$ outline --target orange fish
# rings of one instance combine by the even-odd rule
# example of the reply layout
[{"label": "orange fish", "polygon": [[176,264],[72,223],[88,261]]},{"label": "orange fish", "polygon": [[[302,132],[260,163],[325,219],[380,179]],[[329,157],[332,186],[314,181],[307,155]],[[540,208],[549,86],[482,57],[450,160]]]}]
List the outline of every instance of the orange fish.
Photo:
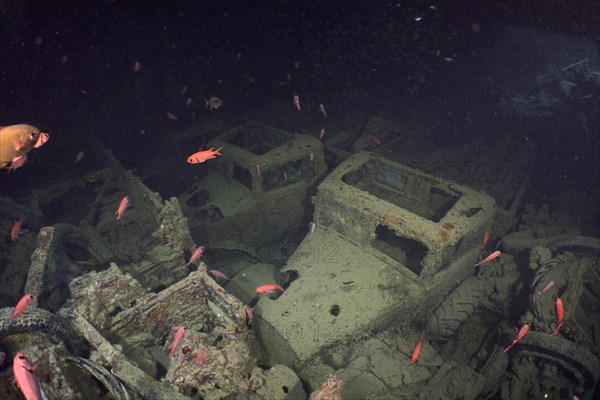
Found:
[{"label": "orange fish", "polygon": [[212,275],[226,280],[230,280],[230,278],[223,273],[217,270],[209,270],[209,271]]},{"label": "orange fish", "polygon": [[323,128],[321,128],[319,136],[319,138],[322,142],[322,140],[325,135],[325,129]]},{"label": "orange fish", "polygon": [[562,325],[563,321],[563,306],[561,298],[557,298],[555,302],[555,310],[557,321],[557,325],[555,329],[551,334],[553,336],[557,334]]},{"label": "orange fish", "polygon": [[166,115],[168,118],[172,120],[177,122],[178,121],[178,117],[174,114],[171,112],[167,112]]},{"label": "orange fish", "polygon": [[15,221],[12,227],[10,232],[10,236],[12,241],[16,241],[18,237],[21,230],[22,225],[24,221],[24,220],[22,217],[19,221]]},{"label": "orange fish", "polygon": [[374,144],[376,145],[380,145],[381,143],[380,139],[374,136],[368,135],[368,139]]},{"label": "orange fish", "polygon": [[122,215],[124,212],[128,207],[130,205],[128,196],[125,196],[121,201],[116,212],[117,218],[115,219],[120,220],[122,216]]},{"label": "orange fish", "polygon": [[320,104],[319,107],[319,112],[320,112],[324,115],[325,119],[327,117],[327,113],[323,104]]},{"label": "orange fish", "polygon": [[12,314],[10,318],[11,321],[27,310],[30,305],[31,305],[33,301],[34,295],[30,293],[27,294],[21,298],[15,307]]},{"label": "orange fish", "polygon": [[187,162],[191,164],[203,163],[207,160],[216,158],[216,155],[221,155],[220,151],[222,147],[214,151],[214,147],[208,150],[201,150],[191,155],[187,158]]},{"label": "orange fish", "polygon": [[15,125],[0,127],[0,169],[10,165],[9,170],[14,171],[25,163],[27,159],[26,154],[33,148],[38,148],[48,141],[49,137],[47,133],[42,132],[36,127],[26,124]]},{"label": "orange fish", "polygon": [[19,388],[26,400],[42,400],[42,392],[36,377],[33,373],[33,366],[29,360],[21,353],[17,353],[13,361],[13,371],[15,380]]},{"label": "orange fish", "polygon": [[524,337],[529,330],[530,327],[529,324],[525,324],[519,331],[516,337],[511,344],[504,349],[504,352],[508,352],[514,345]]},{"label": "orange fish", "polygon": [[486,231],[484,231],[482,237],[482,241],[481,248],[482,252],[484,250],[487,243],[489,239],[489,233]]},{"label": "orange fish", "polygon": [[174,353],[176,349],[185,337],[185,328],[186,327],[183,326],[179,327],[174,337],[174,338],[169,355],[170,358]]},{"label": "orange fish", "polygon": [[411,363],[414,364],[415,364],[419,356],[420,351],[423,337],[424,336],[424,332],[423,332],[418,342],[415,346],[411,354]]},{"label": "orange fish", "polygon": [[202,254],[204,250],[204,246],[199,246],[193,253],[188,261],[187,265],[189,266],[190,265],[198,259]]},{"label": "orange fish", "polygon": [[299,97],[298,95],[294,95],[293,100],[293,102],[299,112],[301,109],[301,107]]},{"label": "orange fish", "polygon": [[501,251],[497,250],[495,251],[483,260],[479,262],[474,265],[476,267],[497,258],[501,255]]},{"label": "orange fish", "polygon": [[286,293],[284,289],[280,286],[275,284],[266,284],[259,287],[255,290],[257,294],[266,293],[270,292],[274,290],[278,290],[285,294]]}]

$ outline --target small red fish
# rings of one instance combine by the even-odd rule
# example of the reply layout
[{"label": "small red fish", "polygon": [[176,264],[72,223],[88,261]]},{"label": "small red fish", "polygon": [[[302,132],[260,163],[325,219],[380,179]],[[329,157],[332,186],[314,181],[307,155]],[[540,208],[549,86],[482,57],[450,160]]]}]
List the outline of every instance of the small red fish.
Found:
[{"label": "small red fish", "polygon": [[543,288],[539,293],[538,291],[538,295],[540,295],[544,293],[554,286],[554,282],[553,280],[549,282],[543,287]]},{"label": "small red fish", "polygon": [[368,139],[374,144],[376,145],[380,145],[381,143],[380,139],[374,136],[368,135]]},{"label": "small red fish", "polygon": [[555,302],[555,310],[557,321],[557,325],[555,329],[551,334],[552,336],[557,335],[558,332],[562,325],[563,321],[563,306],[561,298],[557,298]]},{"label": "small red fish", "polygon": [[186,93],[188,89],[187,85],[185,85],[181,88],[180,93],[180,94],[184,94]]},{"label": "small red fish", "polygon": [[37,378],[33,373],[33,366],[29,360],[21,353],[17,353],[13,361],[13,371],[16,383],[24,397],[28,400],[41,400],[43,397]]},{"label": "small red fish", "polygon": [[482,237],[482,241],[481,248],[482,252],[484,250],[487,243],[489,239],[489,233],[486,231],[484,231]]},{"label": "small red fish", "polygon": [[202,254],[204,250],[204,246],[199,246],[193,253],[188,261],[187,265],[189,266],[190,265],[198,259]]},{"label": "small red fish", "polygon": [[322,140],[325,135],[325,129],[323,128],[321,128],[319,136],[319,138],[322,142]]},{"label": "small red fish", "polygon": [[176,349],[185,337],[185,328],[186,327],[183,326],[179,327],[174,337],[174,338],[169,355],[169,358],[173,355]]},{"label": "small red fish", "polygon": [[178,121],[178,117],[174,114],[171,112],[167,112],[166,115],[168,118],[172,120],[177,122]]},{"label": "small red fish", "polygon": [[310,240],[314,232],[316,227],[316,223],[312,222],[310,222],[309,225],[309,235],[308,240]]},{"label": "small red fish", "polygon": [[247,316],[248,320],[247,324],[248,323],[249,324],[252,322],[253,318],[253,310],[250,306],[246,305],[245,306],[245,312]]},{"label": "small red fish", "polygon": [[139,61],[136,61],[132,67],[132,70],[135,72],[139,72],[141,68],[141,65]]},{"label": "small red fish", "polygon": [[217,270],[209,270],[209,271],[212,275],[226,280],[230,280],[230,278],[223,273]]},{"label": "small red fish", "polygon": [[193,154],[188,157],[187,162],[191,164],[203,163],[207,160],[216,158],[216,155],[221,155],[220,151],[222,147],[214,151],[214,147],[208,150],[201,150]]},{"label": "small red fish", "polygon": [[483,260],[479,262],[474,265],[476,267],[497,258],[501,255],[501,251],[497,250],[491,254]]},{"label": "small red fish", "polygon": [[504,352],[508,352],[514,345],[524,337],[529,330],[530,328],[529,324],[526,324],[522,327],[521,327],[516,337],[511,344],[504,349]]},{"label": "small red fish", "polygon": [[27,310],[30,305],[31,305],[33,301],[34,295],[30,293],[27,294],[21,298],[15,307],[12,314],[10,318],[11,322],[13,320]]},{"label": "small red fish", "polygon": [[255,290],[257,294],[266,293],[276,290],[278,290],[285,294],[286,293],[284,289],[280,286],[275,284],[266,284],[259,287]]},{"label": "small red fish", "polygon": [[419,356],[420,351],[422,343],[423,335],[424,337],[424,332],[423,332],[418,342],[415,346],[411,354],[411,363],[414,364],[416,363]]},{"label": "small red fish", "polygon": [[320,112],[324,115],[325,119],[327,117],[327,113],[323,104],[320,104],[319,107],[319,112]]},{"label": "small red fish", "polygon": [[294,95],[293,100],[293,102],[299,112],[301,109],[300,100],[298,95]]},{"label": "small red fish", "polygon": [[115,219],[120,220],[124,212],[129,206],[130,205],[128,196],[124,196],[121,201],[116,212],[117,218]]},{"label": "small red fish", "polygon": [[10,236],[12,241],[16,241],[20,233],[22,225],[24,221],[24,220],[22,217],[19,221],[15,221],[12,227],[10,232]]}]

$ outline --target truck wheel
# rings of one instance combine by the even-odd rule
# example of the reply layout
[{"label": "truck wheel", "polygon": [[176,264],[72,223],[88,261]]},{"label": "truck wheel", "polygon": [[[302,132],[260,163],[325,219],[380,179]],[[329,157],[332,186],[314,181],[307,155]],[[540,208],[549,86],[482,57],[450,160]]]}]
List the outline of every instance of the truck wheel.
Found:
[{"label": "truck wheel", "polygon": [[475,276],[471,276],[453,290],[434,312],[429,319],[427,323],[427,330],[430,340],[434,340],[442,343],[447,341],[456,333],[459,328],[473,313],[481,304],[484,299],[489,295],[490,290],[490,286],[485,280],[479,279]]}]

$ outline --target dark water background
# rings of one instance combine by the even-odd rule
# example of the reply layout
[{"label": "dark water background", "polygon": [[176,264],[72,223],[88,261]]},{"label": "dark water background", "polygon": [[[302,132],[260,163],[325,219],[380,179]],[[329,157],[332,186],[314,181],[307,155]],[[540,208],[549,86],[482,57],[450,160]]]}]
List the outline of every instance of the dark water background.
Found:
[{"label": "dark water background", "polygon": [[[549,115],[529,117],[507,106],[513,93],[527,94],[537,78],[587,57],[591,68],[599,71],[599,44],[600,8],[596,2],[526,1],[292,1],[4,1],[0,3],[0,115],[2,124],[29,122],[52,134],[51,142],[38,151],[18,173],[0,176],[2,192],[17,197],[48,181],[48,168],[72,163],[76,154],[85,147],[90,135],[97,135],[127,168],[134,168],[143,177],[145,168],[156,174],[172,175],[189,172],[184,156],[170,152],[173,134],[216,117],[229,128],[249,119],[265,119],[292,107],[291,98],[297,92],[305,105],[327,104],[330,116],[341,119],[357,111],[376,115],[382,101],[397,103],[400,110],[429,111],[434,107],[477,119],[515,120],[515,129],[504,132],[505,140],[537,140],[538,146],[537,162],[542,164],[534,180],[542,197],[558,190],[581,190],[598,199],[599,165],[598,92],[588,109],[553,109]],[[182,179],[165,181],[145,182],[165,197],[181,193],[190,182]],[[223,98],[226,106],[213,114],[205,110],[203,100],[213,95]],[[444,137],[441,141],[472,140],[458,133]],[[168,111],[178,115],[177,123],[164,116]],[[133,72],[134,63],[140,62],[141,71]],[[487,133],[481,131],[479,140],[485,142]],[[187,94],[179,93],[187,85]],[[194,101],[186,108],[188,98]]]}]

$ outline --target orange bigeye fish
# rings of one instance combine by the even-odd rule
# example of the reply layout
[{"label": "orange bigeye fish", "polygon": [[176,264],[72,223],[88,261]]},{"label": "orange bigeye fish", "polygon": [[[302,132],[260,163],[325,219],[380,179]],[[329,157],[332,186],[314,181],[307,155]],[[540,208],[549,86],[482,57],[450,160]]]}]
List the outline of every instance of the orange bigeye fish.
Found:
[{"label": "orange bigeye fish", "polygon": [[475,264],[474,267],[476,267],[483,264],[488,262],[497,258],[501,255],[501,251],[497,250],[495,251],[483,260]]},{"label": "orange bigeye fish", "polygon": [[37,379],[33,372],[33,366],[29,360],[21,353],[17,353],[13,361],[13,371],[15,380],[23,396],[28,400],[41,400],[47,397],[43,395]]},{"label": "orange bigeye fish", "polygon": [[222,147],[216,150],[212,148],[208,150],[201,150],[191,155],[187,159],[188,164],[195,164],[202,163],[210,159],[214,159],[217,155],[221,155],[220,151]]},{"label": "orange bigeye fish", "polygon": [[296,107],[298,111],[302,111],[301,110],[300,100],[298,95],[294,95],[293,98],[293,102]]},{"label": "orange bigeye fish", "polygon": [[424,331],[421,335],[419,340],[415,346],[411,354],[411,363],[414,364],[417,362],[421,348],[422,342],[422,340],[424,336]]},{"label": "orange bigeye fish", "polygon": [[12,314],[10,318],[11,322],[13,320],[27,310],[30,305],[31,305],[33,301],[34,295],[30,293],[27,294],[21,298],[15,307]]},{"label": "orange bigeye fish", "polygon": [[529,330],[530,328],[529,324],[524,324],[520,329],[516,337],[511,344],[504,349],[504,352],[508,352],[514,345],[524,337]]},{"label": "orange bigeye fish", "polygon": [[257,294],[267,293],[276,290],[278,290],[285,294],[286,293],[284,289],[280,286],[275,284],[266,284],[259,287],[255,290]]},{"label": "orange bigeye fish", "polygon": [[13,171],[22,166],[27,160],[26,154],[33,148],[38,148],[48,141],[49,137],[47,133],[42,132],[36,127],[26,124],[18,124],[9,126],[0,126],[0,169],[6,167],[11,171]]},{"label": "orange bigeye fish", "polygon": [[555,309],[557,321],[557,325],[555,329],[551,334],[551,336],[556,336],[563,323],[563,306],[561,298],[557,298],[555,302]]},{"label": "orange bigeye fish", "polygon": [[128,207],[130,205],[129,198],[128,196],[125,196],[121,201],[116,212],[117,218],[115,219],[120,220],[124,212]]}]

